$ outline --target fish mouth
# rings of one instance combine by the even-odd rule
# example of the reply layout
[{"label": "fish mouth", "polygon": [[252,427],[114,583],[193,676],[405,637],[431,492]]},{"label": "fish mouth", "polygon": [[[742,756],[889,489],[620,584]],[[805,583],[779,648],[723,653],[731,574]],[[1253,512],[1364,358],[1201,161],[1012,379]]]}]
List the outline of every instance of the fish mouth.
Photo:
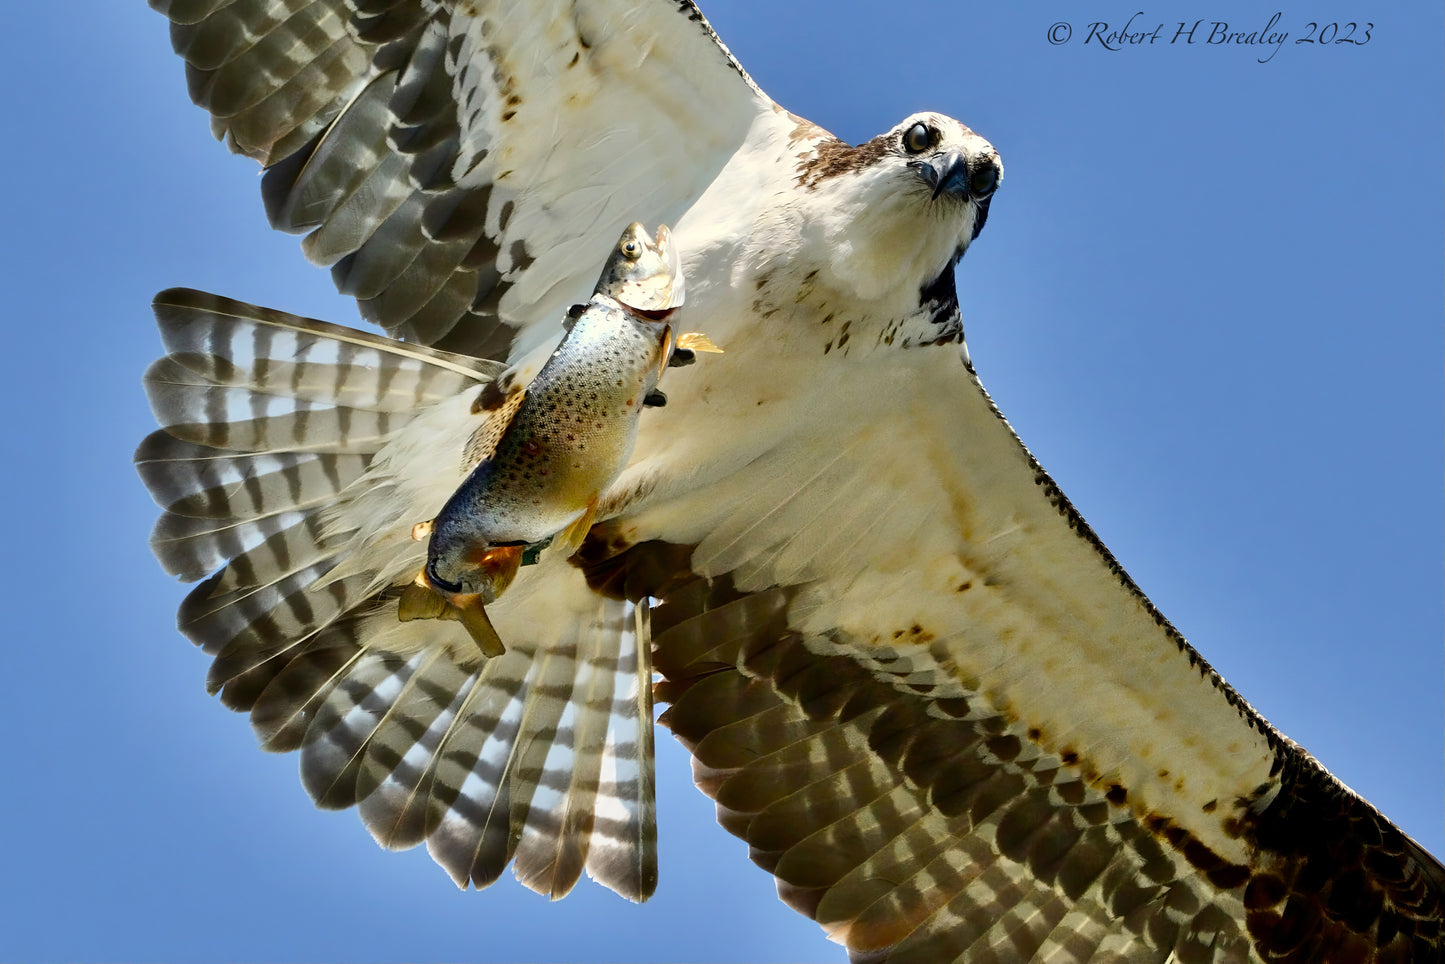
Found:
[{"label": "fish mouth", "polygon": [[424,576],[433,588],[447,594],[460,594],[463,588],[461,582],[452,582],[441,577],[436,571],[433,560],[428,560],[423,571]]}]

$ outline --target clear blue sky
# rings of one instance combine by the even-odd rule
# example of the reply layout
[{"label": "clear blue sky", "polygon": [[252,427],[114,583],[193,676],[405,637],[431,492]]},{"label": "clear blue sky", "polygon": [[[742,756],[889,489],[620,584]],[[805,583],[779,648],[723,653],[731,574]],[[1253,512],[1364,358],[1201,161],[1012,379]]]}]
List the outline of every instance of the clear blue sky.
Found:
[{"label": "clear blue sky", "polygon": [[[779,103],[856,142],[923,108],[959,116],[999,147],[1008,172],[985,231],[962,263],[959,283],[972,358],[1005,414],[1134,577],[1181,630],[1262,713],[1438,854],[1442,846],[1442,69],[1440,4],[1293,4],[1275,27],[1291,36],[1267,64],[1259,48],[1209,46],[1166,43],[1179,20],[1229,20],[1234,31],[1262,28],[1273,10],[1227,2],[1158,5],[1135,20],[1134,30],[1167,24],[1157,43],[1113,52],[1085,42],[1091,21],[1124,21],[1137,7],[1099,2],[1014,5],[932,0],[879,4],[718,0],[704,8],[742,62]],[[508,881],[482,894],[458,892],[423,853],[382,853],[351,814],[314,812],[296,778],[296,758],[258,753],[245,720],[204,695],[207,660],[172,629],[183,588],[164,576],[145,548],[155,510],[130,465],[132,447],[152,427],[139,376],[160,348],[147,305],[155,290],[184,284],[349,324],[356,314],[289,239],[265,230],[253,163],[226,155],[189,102],[163,19],[132,0],[18,6],[2,39],[10,79],[0,165],[8,195],[1,244],[9,350],[3,354],[6,682],[0,715],[9,738],[0,814],[7,836],[0,883],[0,960],[844,960],[843,952],[776,900],[771,882],[718,827],[671,737],[660,736],[661,884],[655,901],[638,909],[587,882],[556,906]],[[1376,16],[1368,45],[1295,45],[1309,21],[1343,22]],[[1054,22],[1071,22],[1072,42],[1049,44]]]}]

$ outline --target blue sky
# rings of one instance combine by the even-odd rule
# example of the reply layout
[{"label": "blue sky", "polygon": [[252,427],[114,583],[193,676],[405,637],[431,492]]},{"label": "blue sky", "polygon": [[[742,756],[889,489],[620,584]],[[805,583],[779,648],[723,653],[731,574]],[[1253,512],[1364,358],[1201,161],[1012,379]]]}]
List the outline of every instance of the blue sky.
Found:
[{"label": "blue sky", "polygon": [[[1123,26],[1137,5],[795,2],[716,2],[703,9],[756,80],[779,102],[856,143],[922,108],[956,115],[997,145],[1008,171],[984,233],[961,264],[959,286],[972,358],[1003,412],[1132,575],[1175,624],[1262,713],[1437,854],[1442,853],[1442,582],[1442,9],[1436,4],[1294,4],[1274,26],[1290,37],[1276,50],[1203,43],[1215,20],[1254,31],[1275,11],[1239,3],[1165,4],[1143,12],[1131,29],[1166,25],[1158,41],[1111,52],[1088,38],[1091,21]],[[22,5],[2,39],[11,79],[0,166],[9,193],[0,248],[6,303],[3,500],[9,511],[5,579],[7,682],[0,718],[11,737],[0,817],[8,831],[0,890],[0,959],[305,960],[843,961],[844,954],[783,904],[691,784],[684,752],[660,735],[661,885],[654,901],[637,908],[586,882],[556,906],[508,881],[482,894],[458,892],[422,852],[384,854],[352,815],[314,812],[296,778],[296,758],[258,753],[245,721],[204,695],[207,660],[172,628],[183,591],[150,558],[145,541],[156,512],[129,463],[133,446],[152,427],[139,376],[160,348],[147,304],[157,289],[183,284],[348,324],[356,314],[289,239],[265,229],[253,163],[226,155],[189,102],[163,19],[136,1]],[[1296,44],[1310,21],[1341,24],[1377,16],[1367,44]],[[1203,19],[1195,44],[1167,43],[1178,22]],[[1069,43],[1048,42],[1056,22],[1073,27]]]}]

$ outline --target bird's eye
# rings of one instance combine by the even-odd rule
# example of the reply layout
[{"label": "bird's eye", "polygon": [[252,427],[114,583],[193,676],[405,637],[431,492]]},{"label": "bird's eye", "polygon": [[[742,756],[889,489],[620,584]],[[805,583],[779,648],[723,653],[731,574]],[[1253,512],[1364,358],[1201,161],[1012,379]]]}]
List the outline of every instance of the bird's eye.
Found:
[{"label": "bird's eye", "polygon": [[906,151],[913,154],[921,153],[931,145],[933,138],[933,133],[927,126],[920,122],[913,125],[903,134],[902,143]]},{"label": "bird's eye", "polygon": [[986,164],[976,169],[971,175],[969,181],[969,187],[972,197],[980,200],[989,196],[994,192],[998,182],[998,170],[993,164]]},{"label": "bird's eye", "polygon": [[629,260],[636,260],[640,257],[641,251],[640,245],[635,240],[626,240],[621,246],[621,253]]}]

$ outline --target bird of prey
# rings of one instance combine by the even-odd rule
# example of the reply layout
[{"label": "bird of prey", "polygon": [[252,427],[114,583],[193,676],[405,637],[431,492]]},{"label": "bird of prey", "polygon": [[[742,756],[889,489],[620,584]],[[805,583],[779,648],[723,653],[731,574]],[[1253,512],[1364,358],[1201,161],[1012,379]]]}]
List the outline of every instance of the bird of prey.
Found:
[{"label": "bird of prey", "polygon": [[[267,749],[299,751],[303,783],[320,806],[355,808],[381,845],[426,847],[459,885],[486,886],[510,865],[528,887],[560,897],[585,873],[632,900],[657,886],[651,771],[653,701],[694,756],[696,780],[788,901],[861,960],[1438,960],[1444,867],[1257,714],[1153,607],[1010,429],[983,389],[965,350],[953,270],[984,227],[1004,166],[990,143],[956,119],[923,112],[854,147],[777,105],[756,86],[688,0],[583,0],[513,4],[473,0],[152,0],[169,19],[194,97],[232,148],[262,162],[265,208],[392,339],[182,289],[155,302],[167,353],[146,375],[160,428],[136,452],[141,474],[164,509],[152,542],[168,572],[202,581],[181,606],[180,628],[214,657],[208,685],[250,720]],[[488,610],[507,652],[485,659],[458,621],[398,619],[398,599],[425,556],[411,534],[460,484],[462,455],[498,379],[534,370],[557,343],[566,307],[585,298],[622,226],[670,223],[688,284],[679,326],[708,333],[727,353],[668,374],[667,405],[644,412],[632,461],[597,506],[597,521],[575,556],[543,553]]]}]

